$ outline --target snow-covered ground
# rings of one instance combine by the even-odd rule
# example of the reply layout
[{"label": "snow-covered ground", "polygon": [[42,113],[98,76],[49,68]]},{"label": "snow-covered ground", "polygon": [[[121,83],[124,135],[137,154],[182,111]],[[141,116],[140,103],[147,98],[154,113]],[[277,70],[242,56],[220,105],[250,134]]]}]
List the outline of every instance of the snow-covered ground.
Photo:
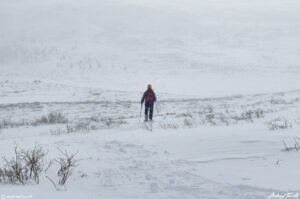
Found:
[{"label": "snow-covered ground", "polygon": [[[63,191],[57,191],[46,176],[57,182],[56,171],[52,168],[42,174],[40,184],[18,185],[0,184],[0,193],[5,198],[22,195],[37,198],[114,198],[118,199],[145,198],[237,198],[267,198],[273,193],[300,193],[299,151],[285,151],[284,141],[290,148],[299,142],[300,116],[300,2],[296,0],[283,1],[279,0],[213,0],[209,1],[195,0],[126,0],[43,0],[0,0],[0,157],[13,158],[15,145],[22,149],[29,149],[38,144],[48,151],[45,163],[61,156],[59,149],[74,153],[79,162]],[[152,83],[158,98],[154,113],[154,124],[140,122],[140,99],[147,83]],[[61,120],[48,123],[44,120],[51,113],[63,115]],[[1,158],[0,167],[4,164]]]}]

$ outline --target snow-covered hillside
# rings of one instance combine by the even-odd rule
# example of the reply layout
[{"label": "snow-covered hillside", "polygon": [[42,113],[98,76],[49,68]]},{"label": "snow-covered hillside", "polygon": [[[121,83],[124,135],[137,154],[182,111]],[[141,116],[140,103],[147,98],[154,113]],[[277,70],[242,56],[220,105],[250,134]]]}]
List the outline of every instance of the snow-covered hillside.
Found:
[{"label": "snow-covered hillside", "polygon": [[252,1],[238,0],[189,1],[169,0],[160,1],[136,0],[121,1],[117,0],[72,0],[47,0],[43,1],[33,0],[20,1],[14,0],[7,1],[1,0],[1,6],[0,33],[1,37],[0,46],[0,61],[2,70],[1,74],[2,78],[25,77],[79,85],[86,85],[104,89],[125,90],[136,91],[144,88],[145,83],[152,82],[156,89],[162,92],[168,92],[201,96],[220,96],[232,94],[278,91],[299,88],[298,77],[300,73],[299,65],[300,45],[299,40],[300,26],[299,1],[295,0],[284,1],[278,0],[256,0]]},{"label": "snow-covered hillside", "polygon": [[[241,199],[268,198],[272,193],[287,194],[299,194],[300,120],[300,0],[208,0],[42,0],[0,0],[0,156],[10,160],[15,156],[15,148],[27,150],[40,145],[47,153],[38,186],[32,182],[23,186],[2,182],[4,160],[0,159],[0,192],[1,198],[68,198],[126,199],[139,198]],[[153,123],[144,123],[139,101],[148,83],[152,83],[158,99],[155,105]],[[78,162],[65,186],[58,185],[57,166],[56,160],[63,155],[62,150],[75,155]],[[57,191],[53,183],[57,185],[61,191]]]}]

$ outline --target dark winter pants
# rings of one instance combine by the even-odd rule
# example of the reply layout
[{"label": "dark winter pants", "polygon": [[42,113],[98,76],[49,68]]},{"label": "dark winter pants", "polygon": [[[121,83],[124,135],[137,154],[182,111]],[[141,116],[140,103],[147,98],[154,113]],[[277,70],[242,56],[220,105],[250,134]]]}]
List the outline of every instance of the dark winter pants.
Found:
[{"label": "dark winter pants", "polygon": [[[145,103],[145,120],[149,120],[148,119],[152,120],[153,112],[153,107],[154,105],[153,104]],[[148,113],[149,111],[149,115],[148,117]]]}]

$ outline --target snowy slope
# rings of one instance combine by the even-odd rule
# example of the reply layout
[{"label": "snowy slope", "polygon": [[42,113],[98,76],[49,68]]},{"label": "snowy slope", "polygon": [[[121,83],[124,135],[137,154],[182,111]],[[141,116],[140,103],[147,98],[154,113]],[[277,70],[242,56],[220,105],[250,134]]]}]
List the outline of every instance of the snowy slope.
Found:
[{"label": "snowy slope", "polygon": [[169,92],[201,96],[220,96],[232,94],[280,91],[299,88],[299,39],[300,35],[299,12],[300,5],[297,0],[283,1],[278,0],[248,1],[241,0],[219,1],[166,1],[118,1],[94,0],[82,1],[78,0],[48,1],[29,0],[25,2],[15,1],[2,1],[2,8],[0,26],[1,39],[0,44],[0,61],[2,70],[1,77],[7,79],[21,76],[31,79],[40,79],[74,85],[86,85],[104,89],[125,90],[135,91],[143,89],[146,83],[151,82],[162,92]]},{"label": "snowy slope", "polygon": [[[39,143],[48,152],[46,163],[60,155],[58,148],[72,153],[78,152],[79,163],[62,191],[56,191],[46,175],[57,181],[56,172],[54,168],[42,174],[40,185],[30,184],[25,186],[0,184],[0,196],[26,195],[35,198],[85,198],[122,199],[143,198],[240,199],[267,198],[273,193],[300,193],[299,178],[299,150],[285,151],[283,140],[290,148],[299,142],[300,116],[300,2],[296,0],[226,0],[184,0],[84,0],[0,0],[0,157],[13,158],[15,145],[22,149],[28,149]],[[158,98],[154,111],[154,121],[153,125],[140,122],[140,99],[147,83],[152,83]],[[60,113],[63,118],[59,121],[48,122],[44,120],[51,113]],[[5,163],[0,158],[0,168]]]}]

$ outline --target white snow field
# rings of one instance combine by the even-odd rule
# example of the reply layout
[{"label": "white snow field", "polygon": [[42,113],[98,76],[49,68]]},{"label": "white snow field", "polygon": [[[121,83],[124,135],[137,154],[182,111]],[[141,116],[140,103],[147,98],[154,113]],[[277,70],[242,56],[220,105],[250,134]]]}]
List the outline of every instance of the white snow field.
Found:
[{"label": "white snow field", "polygon": [[[15,148],[27,150],[39,145],[48,152],[44,160],[44,169],[40,176],[39,184],[32,182],[24,185],[3,182],[1,176],[5,161],[0,158],[0,198],[68,199],[101,199],[177,199],[261,199],[274,198],[290,194],[288,198],[298,198],[300,193],[300,134],[300,0],[184,0],[36,0],[0,0],[0,156],[10,160],[15,156]],[[57,163],[48,164],[61,156],[60,150],[75,153],[78,164],[64,186],[58,186]],[[140,99],[148,83],[152,84],[159,100],[155,106],[153,124],[140,122]],[[59,189],[59,192],[46,176],[52,179]]]}]

